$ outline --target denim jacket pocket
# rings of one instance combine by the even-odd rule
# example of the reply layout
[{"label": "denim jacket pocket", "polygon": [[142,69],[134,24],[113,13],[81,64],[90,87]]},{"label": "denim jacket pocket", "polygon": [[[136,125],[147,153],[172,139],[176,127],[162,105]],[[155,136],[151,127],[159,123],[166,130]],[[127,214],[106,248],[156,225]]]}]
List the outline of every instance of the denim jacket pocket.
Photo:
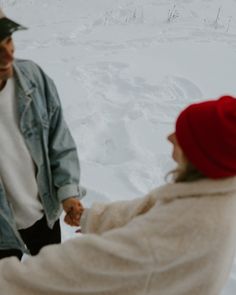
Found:
[{"label": "denim jacket pocket", "polygon": [[48,116],[45,114],[43,114],[41,120],[40,124],[45,128],[48,129],[49,127],[49,123]]},{"label": "denim jacket pocket", "polygon": [[49,123],[47,120],[43,119],[40,120],[34,120],[30,122],[27,123],[24,127],[24,131],[23,131],[25,138],[40,138],[43,130],[44,133],[44,131],[49,129]]}]

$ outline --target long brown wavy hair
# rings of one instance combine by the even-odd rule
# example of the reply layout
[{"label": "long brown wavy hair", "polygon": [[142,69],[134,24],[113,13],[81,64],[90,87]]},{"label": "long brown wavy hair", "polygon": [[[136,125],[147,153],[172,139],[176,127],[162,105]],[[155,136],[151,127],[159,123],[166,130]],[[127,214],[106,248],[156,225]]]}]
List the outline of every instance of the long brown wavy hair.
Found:
[{"label": "long brown wavy hair", "polygon": [[196,168],[193,164],[188,161],[186,161],[180,165],[174,170],[173,170],[168,173],[166,178],[169,178],[170,175],[172,181],[175,182],[189,182],[201,179],[206,178],[206,176]]}]

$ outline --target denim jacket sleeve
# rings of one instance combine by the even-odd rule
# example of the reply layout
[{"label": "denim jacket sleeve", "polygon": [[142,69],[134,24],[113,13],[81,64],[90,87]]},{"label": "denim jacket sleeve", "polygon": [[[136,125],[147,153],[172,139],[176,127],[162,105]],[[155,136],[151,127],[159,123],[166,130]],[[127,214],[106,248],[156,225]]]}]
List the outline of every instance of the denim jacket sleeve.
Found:
[{"label": "denim jacket sleeve", "polygon": [[51,168],[52,177],[54,186],[57,190],[57,195],[59,200],[62,201],[69,197],[75,196],[81,198],[83,195],[79,186],[80,172],[80,166],[75,143],[64,119],[62,109],[57,90],[54,83],[47,75],[43,73],[44,77],[45,87],[45,92],[48,104],[49,122],[49,136],[48,143],[49,157]]}]

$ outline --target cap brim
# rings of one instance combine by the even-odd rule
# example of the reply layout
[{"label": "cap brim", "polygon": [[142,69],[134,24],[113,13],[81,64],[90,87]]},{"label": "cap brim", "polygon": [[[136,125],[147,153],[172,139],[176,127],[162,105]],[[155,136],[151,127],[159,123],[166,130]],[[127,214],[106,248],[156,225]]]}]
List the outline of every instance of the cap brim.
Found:
[{"label": "cap brim", "polygon": [[16,31],[21,30],[26,30],[27,28],[15,22],[10,19],[6,18],[8,17],[4,17],[0,19],[0,42],[12,34]]}]

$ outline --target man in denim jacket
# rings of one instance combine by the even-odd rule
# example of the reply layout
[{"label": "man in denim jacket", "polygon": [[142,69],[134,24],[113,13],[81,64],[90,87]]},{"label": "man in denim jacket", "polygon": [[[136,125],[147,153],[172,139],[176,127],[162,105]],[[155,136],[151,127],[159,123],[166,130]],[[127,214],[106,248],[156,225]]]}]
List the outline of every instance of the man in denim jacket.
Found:
[{"label": "man in denim jacket", "polygon": [[44,245],[60,243],[61,239],[59,220],[62,206],[65,211],[65,222],[73,226],[79,225],[79,221],[83,208],[79,199],[84,195],[79,187],[80,169],[75,144],[66,124],[63,118],[61,106],[55,85],[51,79],[44,73],[40,67],[31,61],[21,60],[14,60],[14,44],[11,36],[14,31],[25,29],[25,28],[6,17],[0,8],[0,149],[0,258],[11,256],[16,256],[20,259],[25,251],[35,256]]}]

